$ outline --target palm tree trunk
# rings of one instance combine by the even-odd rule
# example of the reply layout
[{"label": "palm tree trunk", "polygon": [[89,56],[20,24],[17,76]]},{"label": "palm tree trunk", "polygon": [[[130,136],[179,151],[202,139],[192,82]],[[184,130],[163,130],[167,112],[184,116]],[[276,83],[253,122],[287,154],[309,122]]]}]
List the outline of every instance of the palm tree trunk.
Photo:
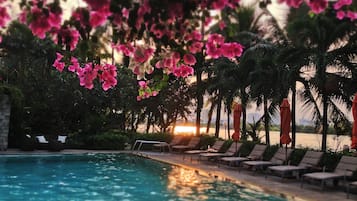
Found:
[{"label": "palm tree trunk", "polygon": [[241,96],[242,112],[242,136],[247,136],[247,131],[246,127],[247,123],[247,112],[246,108],[247,104],[247,95],[244,89],[242,90],[241,88],[242,98]]},{"label": "palm tree trunk", "polygon": [[226,108],[227,106],[227,129],[228,139],[232,138],[230,136],[230,117],[231,113],[230,104],[227,104]]},{"label": "palm tree trunk", "polygon": [[217,138],[219,137],[220,125],[221,113],[222,99],[222,95],[221,97],[220,93],[219,91],[219,96],[217,105],[216,116],[216,122],[215,129],[216,127],[215,132],[215,137]]},{"label": "palm tree trunk", "polygon": [[264,96],[264,124],[266,136],[266,144],[269,145],[270,145],[270,141],[269,126],[268,110],[268,105],[267,100]]},{"label": "palm tree trunk", "polygon": [[147,121],[146,132],[147,133],[149,133],[149,131],[151,124],[151,111],[148,115]]},{"label": "palm tree trunk", "polygon": [[294,81],[292,88],[292,109],[291,113],[292,127],[291,126],[292,132],[291,130],[292,134],[292,148],[295,148],[296,140],[296,82]]},{"label": "palm tree trunk", "polygon": [[210,109],[208,113],[208,118],[207,122],[206,133],[208,134],[210,129],[211,123],[213,112],[215,105],[215,104],[216,103],[212,102]]},{"label": "palm tree trunk", "polygon": [[324,93],[322,97],[323,97],[323,114],[322,121],[323,125],[322,140],[322,147],[321,145],[322,151],[326,151],[327,137],[328,124],[327,119],[328,106],[327,97],[326,93]]}]

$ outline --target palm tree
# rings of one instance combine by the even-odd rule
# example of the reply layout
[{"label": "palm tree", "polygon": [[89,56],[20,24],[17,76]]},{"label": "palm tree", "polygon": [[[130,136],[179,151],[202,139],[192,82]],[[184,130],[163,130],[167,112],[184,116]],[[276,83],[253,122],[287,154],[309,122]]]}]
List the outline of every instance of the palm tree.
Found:
[{"label": "palm tree", "polygon": [[[219,135],[222,103],[224,100],[226,107],[230,107],[232,103],[233,99],[232,97],[236,90],[234,83],[235,83],[235,78],[232,73],[232,72],[238,68],[237,64],[225,58],[221,58],[212,62],[210,66],[207,68],[208,74],[207,86],[207,90],[209,94],[213,95],[211,99],[211,108],[208,115],[212,115],[213,109],[216,106],[216,123],[215,136],[218,137]],[[209,117],[209,123],[211,118]],[[228,112],[229,115],[229,109]]]},{"label": "palm tree", "polygon": [[[336,114],[329,120],[336,124],[338,120],[345,120],[344,115],[339,110],[335,102],[346,103],[350,101],[350,95],[339,86],[347,87],[349,82],[356,74],[356,64],[352,59],[357,55],[356,32],[356,24],[347,20],[337,20],[332,10],[326,10],[325,14],[314,16],[307,16],[293,20],[287,27],[288,37],[294,39],[295,50],[304,53],[299,57],[307,59],[308,65],[306,69],[313,70],[315,74],[311,78],[305,85],[304,95],[306,104],[310,104],[314,109],[314,118],[316,125],[322,127],[322,150],[326,150],[326,143],[329,117],[328,112]],[[322,106],[322,113],[319,108],[320,103]],[[316,92],[316,96],[313,95],[312,92]]]}]

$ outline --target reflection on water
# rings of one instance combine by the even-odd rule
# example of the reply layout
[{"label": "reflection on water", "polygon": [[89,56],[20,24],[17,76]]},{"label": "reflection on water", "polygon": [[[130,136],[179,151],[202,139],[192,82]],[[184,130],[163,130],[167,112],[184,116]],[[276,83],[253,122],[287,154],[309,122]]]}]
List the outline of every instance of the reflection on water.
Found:
[{"label": "reflection on water", "polygon": [[185,198],[190,197],[195,198],[195,200],[207,200],[208,197],[202,193],[210,188],[211,187],[207,184],[205,185],[198,176],[194,171],[182,168],[173,168],[171,172],[168,175],[168,189],[171,191],[175,192],[177,196],[181,198]]},{"label": "reflection on water", "polygon": [[[296,148],[306,148],[321,149],[322,134],[306,133],[296,133]],[[350,146],[351,142],[351,136],[347,136],[327,135],[327,148],[333,151],[341,151],[344,145]],[[183,134],[181,133],[191,134],[195,133],[195,126],[178,126],[177,131],[175,128],[175,134]],[[280,139],[280,131],[270,131],[270,140],[271,144],[278,144]],[[220,129],[219,136],[220,138],[229,139],[227,130],[223,128],[224,129]],[[262,142],[265,142],[265,133],[266,132],[262,131],[258,134]],[[207,128],[201,127],[201,133],[205,133]],[[210,129],[210,133],[208,134],[214,135],[214,129]],[[231,128],[229,134],[232,135],[234,131]],[[291,132],[290,135],[291,137]]]},{"label": "reflection on water", "polygon": [[287,199],[279,197],[272,196],[263,192],[243,187],[233,183],[220,180],[207,176],[203,176],[194,171],[195,170],[181,168],[179,167],[175,167],[168,173],[168,177],[167,187],[169,191],[173,193],[180,199],[177,200],[185,200],[189,201],[193,200],[208,201],[234,201],[238,200],[243,201],[258,201],[262,200],[269,201],[283,201]]}]

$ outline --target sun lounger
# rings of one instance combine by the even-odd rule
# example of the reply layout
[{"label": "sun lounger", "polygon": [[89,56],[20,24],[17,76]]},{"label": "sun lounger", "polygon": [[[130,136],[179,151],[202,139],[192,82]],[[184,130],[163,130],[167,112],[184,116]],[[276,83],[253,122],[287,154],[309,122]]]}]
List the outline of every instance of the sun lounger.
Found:
[{"label": "sun lounger", "polygon": [[57,138],[57,140],[63,144],[67,143],[66,142],[67,136],[63,135],[59,135]]},{"label": "sun lounger", "polygon": [[343,179],[344,182],[346,182],[347,178],[352,176],[353,172],[357,170],[357,157],[347,156],[342,156],[337,166],[334,171],[335,172],[320,172],[308,173],[303,175],[301,181],[301,187],[303,187],[303,185],[304,181],[309,180],[314,180],[321,181],[321,188],[323,189],[327,181],[337,181]]},{"label": "sun lounger", "polygon": [[219,151],[222,147],[225,141],[221,140],[217,140],[213,145],[212,147],[205,149],[200,150],[200,149],[193,150],[189,150],[184,152],[183,158],[184,160],[186,156],[189,155],[191,156],[191,160],[192,160],[192,156],[195,155],[203,153],[215,153],[219,152]]},{"label": "sun lounger", "polygon": [[181,135],[175,135],[172,139],[170,143],[159,143],[153,144],[153,145],[154,148],[158,148],[163,151],[166,147],[171,151],[172,147],[172,146],[179,145],[181,142],[183,138],[183,136]]},{"label": "sun lounger", "polygon": [[279,148],[278,150],[270,160],[271,161],[262,161],[264,160],[256,161],[245,161],[243,162],[243,166],[247,166],[253,170],[262,170],[267,167],[269,166],[276,165],[283,165],[287,160],[290,156],[293,150],[291,149]]},{"label": "sun lounger", "polygon": [[250,154],[246,157],[224,157],[220,158],[220,163],[227,164],[230,166],[238,166],[244,161],[253,160],[257,160],[262,159],[262,157],[267,147],[266,145],[257,145],[259,144],[255,145],[253,149]]},{"label": "sun lounger", "polygon": [[172,146],[172,150],[175,151],[181,152],[181,153],[185,151],[190,150],[197,148],[200,142],[200,138],[198,137],[192,137],[187,145],[176,145]]},{"label": "sun lounger", "polygon": [[351,187],[357,187],[357,181],[356,181],[349,183],[347,186],[347,192],[346,190],[347,194],[347,198],[349,198],[350,190]]},{"label": "sun lounger", "polygon": [[296,174],[297,178],[298,177],[304,172],[305,173],[308,171],[317,167],[323,155],[323,152],[320,152],[308,150],[305,154],[303,158],[297,166],[293,165],[282,165],[272,166],[268,167],[266,177],[270,174],[273,173],[280,175],[283,178],[287,176],[288,175],[292,175]]},{"label": "sun lounger", "polygon": [[242,145],[242,143],[232,143],[226,152],[222,153],[203,153],[199,154],[199,160],[202,160],[202,158],[207,158],[207,160],[217,160],[217,158],[224,157],[228,157],[236,155],[237,151],[238,152]]}]

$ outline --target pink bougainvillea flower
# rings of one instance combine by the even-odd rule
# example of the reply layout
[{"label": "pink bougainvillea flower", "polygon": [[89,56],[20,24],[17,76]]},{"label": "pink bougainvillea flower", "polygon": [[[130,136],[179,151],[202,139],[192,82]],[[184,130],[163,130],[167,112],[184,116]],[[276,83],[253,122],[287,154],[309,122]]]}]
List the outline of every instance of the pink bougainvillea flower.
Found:
[{"label": "pink bougainvillea flower", "polygon": [[32,7],[31,12],[32,16],[32,20],[30,24],[29,23],[29,28],[31,29],[33,34],[37,36],[41,39],[45,38],[45,33],[51,29],[51,26],[46,15],[42,12],[42,10],[37,7]]},{"label": "pink bougainvillea flower", "polygon": [[141,88],[145,88],[144,89],[148,87],[148,86],[146,81],[139,81],[138,84]]},{"label": "pink bougainvillea flower", "polygon": [[0,6],[0,27],[5,27],[7,23],[10,19],[10,17],[6,8],[7,7],[4,7]]},{"label": "pink bougainvillea flower", "polygon": [[228,4],[228,0],[214,0],[212,3],[212,8],[216,10],[221,10]]},{"label": "pink bougainvillea flower", "polygon": [[210,42],[206,43],[206,54],[211,57],[215,59],[219,58],[220,57],[222,53],[220,48],[215,45],[214,43],[208,43]]},{"label": "pink bougainvillea flower", "polygon": [[52,11],[49,15],[48,20],[48,24],[49,22],[50,26],[56,29],[60,29],[61,25],[61,23],[62,17],[61,19],[62,14],[60,13],[52,13]]},{"label": "pink bougainvillea flower", "polygon": [[62,72],[65,66],[65,63],[60,60],[63,58],[63,55],[57,52],[56,55],[57,56],[53,64],[54,67],[60,72]]},{"label": "pink bougainvillea flower", "polygon": [[134,61],[141,63],[143,63],[149,60],[149,58],[153,55],[154,51],[154,49],[150,48],[137,47],[134,52]]},{"label": "pink bougainvillea flower", "polygon": [[118,52],[122,52],[125,56],[132,56],[132,55],[135,50],[135,48],[129,43],[127,44],[112,45],[113,49],[114,47]]},{"label": "pink bougainvillea flower", "polygon": [[196,58],[191,54],[185,54],[183,58],[185,64],[190,65],[195,65],[196,61]]},{"label": "pink bougainvillea flower", "polygon": [[241,56],[241,55],[243,51],[243,46],[238,43],[234,42],[232,43],[224,43],[221,48],[221,51],[223,56],[231,59],[232,58]]},{"label": "pink bougainvillea flower", "polygon": [[336,17],[341,20],[345,17],[345,12],[341,10],[340,10],[336,12]]},{"label": "pink bougainvillea flower", "polygon": [[19,17],[19,21],[24,24],[26,24],[27,20],[27,16],[28,12],[25,10],[24,10],[20,13]]},{"label": "pink bougainvillea flower", "polygon": [[76,72],[80,67],[79,63],[77,58],[73,57],[71,57],[71,65],[68,66],[68,70],[71,72]]},{"label": "pink bougainvillea flower", "polygon": [[102,72],[99,76],[99,78],[102,83],[102,87],[104,91],[106,91],[111,88],[115,87],[117,84],[117,78],[116,80],[117,72],[117,68],[113,65],[109,64],[105,64],[101,66],[99,64],[98,69],[102,71]]},{"label": "pink bougainvillea flower", "polygon": [[111,0],[99,0],[101,1],[95,0],[84,0],[90,7],[93,10],[100,10],[104,7],[109,7],[110,1]]},{"label": "pink bougainvillea flower", "polygon": [[95,78],[96,78],[98,74],[97,69],[93,68],[93,64],[92,63],[89,63],[85,64],[84,68],[81,68],[77,70],[77,72],[80,82],[80,86],[83,86],[88,89],[93,89],[94,85],[93,82]]},{"label": "pink bougainvillea flower", "polygon": [[220,30],[223,30],[226,26],[226,25],[224,21],[220,21],[218,25],[219,25]]},{"label": "pink bougainvillea flower", "polygon": [[206,17],[205,19],[204,26],[207,26],[205,27],[209,26],[212,21],[212,18],[210,17]]},{"label": "pink bougainvillea flower", "polygon": [[194,72],[193,67],[186,65],[183,64],[178,67],[173,69],[172,73],[177,77],[181,77],[185,78],[189,76],[189,75],[193,75]]},{"label": "pink bougainvillea flower", "polygon": [[285,2],[288,6],[295,8],[301,7],[300,6],[303,2],[303,0],[280,0],[277,2],[281,3]]},{"label": "pink bougainvillea flower", "polygon": [[346,17],[350,19],[352,21],[356,20],[357,18],[357,12],[347,11]]},{"label": "pink bougainvillea flower", "polygon": [[203,45],[203,43],[201,42],[193,42],[188,48],[190,52],[194,54],[202,51]]},{"label": "pink bougainvillea flower", "polygon": [[352,4],[352,0],[340,0],[336,2],[333,6],[333,7],[335,10],[339,10],[341,8],[346,5],[350,5]]},{"label": "pink bougainvillea flower", "polygon": [[125,8],[124,8],[122,10],[122,16],[127,19],[129,18],[129,12],[130,14],[129,9]]},{"label": "pink bougainvillea flower", "polygon": [[159,92],[154,90],[154,92],[153,90],[151,95],[155,97],[156,96],[160,93]]},{"label": "pink bougainvillea flower", "polygon": [[328,1],[326,0],[307,0],[307,3],[311,9],[313,13],[318,14],[322,12],[326,9],[328,5]]},{"label": "pink bougainvillea flower", "polygon": [[94,28],[102,25],[105,24],[107,17],[109,17],[111,15],[111,11],[110,13],[109,9],[104,9],[96,11],[91,11],[90,14],[90,25]]}]

